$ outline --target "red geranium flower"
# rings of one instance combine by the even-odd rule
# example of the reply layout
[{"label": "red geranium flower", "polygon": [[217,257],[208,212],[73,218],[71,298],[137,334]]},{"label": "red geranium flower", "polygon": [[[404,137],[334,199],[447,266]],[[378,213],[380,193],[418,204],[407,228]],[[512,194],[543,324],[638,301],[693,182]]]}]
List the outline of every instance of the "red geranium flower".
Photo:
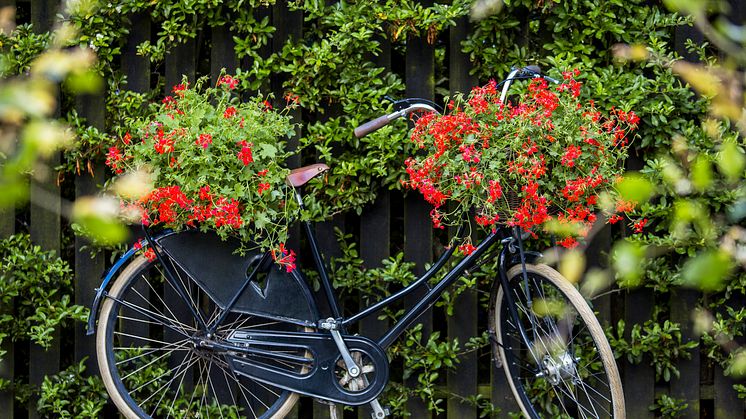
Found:
[{"label": "red geranium flower", "polygon": [[232,90],[236,88],[239,82],[239,80],[229,75],[224,75],[226,76],[221,77],[218,82],[218,86],[222,85],[227,87],[228,89]]},{"label": "red geranium flower", "polygon": [[235,107],[231,106],[225,109],[224,114],[223,113],[224,118],[228,119],[236,115],[237,111]]},{"label": "red geranium flower", "polygon": [[244,140],[237,143],[242,148],[237,155],[242,162],[245,166],[254,161],[253,159],[252,150],[253,143],[249,143]]},{"label": "red geranium flower", "polygon": [[199,147],[200,145],[203,149],[207,149],[208,147],[212,142],[212,136],[209,134],[200,134],[195,142]]}]

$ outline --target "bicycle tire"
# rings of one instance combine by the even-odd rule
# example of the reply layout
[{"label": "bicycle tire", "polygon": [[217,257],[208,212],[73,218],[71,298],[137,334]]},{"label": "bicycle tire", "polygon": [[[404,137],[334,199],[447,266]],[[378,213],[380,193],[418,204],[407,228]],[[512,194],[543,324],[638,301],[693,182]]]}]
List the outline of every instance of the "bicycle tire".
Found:
[{"label": "bicycle tire", "polygon": [[[528,288],[524,282],[521,265],[515,266],[508,271],[508,280],[515,305],[532,345],[526,347],[505,303],[504,292],[498,281],[492,295],[490,318],[496,334],[498,355],[515,400],[525,416],[530,418],[555,417],[572,417],[625,418],[625,402],[618,370],[610,345],[598,321],[587,302],[573,285],[555,270],[545,265],[526,264]],[[525,294],[527,289],[532,298],[531,309]]]},{"label": "bicycle tire", "polygon": [[[272,387],[235,374],[224,360],[224,355],[209,353],[192,345],[185,336],[196,329],[196,321],[188,311],[184,299],[161,296],[174,287],[164,278],[162,268],[158,262],[139,256],[129,263],[116,279],[102,304],[97,329],[96,347],[99,368],[105,386],[115,405],[126,418],[184,417],[186,412],[204,417],[222,417],[227,412],[239,417],[268,418],[279,419],[288,414],[298,399],[298,394]],[[216,330],[216,335],[228,333],[236,327],[277,327],[276,322],[269,322],[265,319],[254,321],[250,316],[236,313],[231,315],[230,328]],[[187,276],[177,272],[180,281],[188,287],[190,301],[204,305],[207,297]],[[290,330],[298,330],[298,326],[282,325]],[[162,374],[151,379],[152,370]],[[193,388],[187,402],[188,388]],[[195,394],[202,386],[202,395]],[[217,317],[214,310],[209,317]],[[217,382],[222,378],[225,384]]]}]

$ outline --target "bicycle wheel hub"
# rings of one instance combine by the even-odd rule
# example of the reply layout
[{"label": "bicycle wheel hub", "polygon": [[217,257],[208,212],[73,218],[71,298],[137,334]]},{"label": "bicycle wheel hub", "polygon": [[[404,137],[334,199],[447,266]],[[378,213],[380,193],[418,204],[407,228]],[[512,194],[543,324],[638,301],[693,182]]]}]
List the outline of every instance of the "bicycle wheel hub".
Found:
[{"label": "bicycle wheel hub", "polygon": [[542,361],[542,371],[536,377],[546,377],[552,385],[557,385],[561,383],[563,379],[572,378],[573,382],[580,381],[575,366],[576,361],[568,352],[564,352],[555,358],[550,355],[545,355]]}]

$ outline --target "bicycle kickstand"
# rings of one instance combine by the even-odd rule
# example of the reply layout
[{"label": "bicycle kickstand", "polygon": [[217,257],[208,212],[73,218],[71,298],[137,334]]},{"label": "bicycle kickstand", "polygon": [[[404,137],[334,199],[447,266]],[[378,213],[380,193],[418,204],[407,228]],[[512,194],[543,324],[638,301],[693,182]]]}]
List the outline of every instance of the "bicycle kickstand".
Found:
[{"label": "bicycle kickstand", "polygon": [[369,403],[373,411],[371,414],[371,419],[382,419],[390,415],[389,409],[383,407],[378,400],[379,399],[375,399]]}]

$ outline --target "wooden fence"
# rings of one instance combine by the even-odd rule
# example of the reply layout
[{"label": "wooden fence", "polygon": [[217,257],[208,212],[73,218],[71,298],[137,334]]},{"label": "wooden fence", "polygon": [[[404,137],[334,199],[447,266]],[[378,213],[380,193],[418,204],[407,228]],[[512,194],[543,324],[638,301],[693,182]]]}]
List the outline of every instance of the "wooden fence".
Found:
[{"label": "wooden fence", "polygon": [[[375,267],[395,248],[403,248],[408,259],[416,263],[418,273],[432,258],[432,232],[426,203],[414,194],[404,197],[396,192],[381,189],[375,202],[360,216],[338,216],[316,227],[323,251],[327,258],[339,254],[334,234],[335,227],[358,232],[359,249],[367,267]],[[658,393],[667,393],[689,403],[683,417],[729,419],[744,417],[744,402],[736,397],[731,380],[694,348],[691,360],[678,362],[681,377],[668,383],[656,383],[653,370],[646,360],[638,366],[619,360],[630,418],[653,417],[649,409]],[[5,236],[27,229],[36,244],[72,257],[75,274],[75,303],[88,306],[107,262],[102,254],[93,257],[81,248],[85,241],[77,237],[63,249],[63,234],[69,234],[66,220],[59,218],[63,192],[53,177],[42,183],[33,182],[30,186],[31,206],[0,212],[0,236]],[[82,324],[75,324],[74,346],[70,348],[68,330],[58,334],[51,349],[46,352],[35,345],[3,343],[8,353],[0,368],[2,378],[27,377],[30,384],[39,385],[45,375],[53,374],[70,363],[88,357],[89,372],[96,373],[93,338],[85,335]],[[193,80],[198,74],[198,58],[209,58],[210,75],[214,78],[224,67],[230,71],[249,62],[239,62],[234,53],[232,35],[224,28],[212,28],[212,49],[206,54],[193,40],[174,48],[166,58],[163,73],[166,87],[176,85],[184,74]],[[442,384],[448,391],[464,396],[481,393],[506,412],[515,411],[516,407],[501,371],[478,365],[490,360],[473,353],[463,357],[456,370],[447,374]],[[421,38],[408,39],[404,65],[407,96],[434,98],[434,47]],[[607,295],[596,300],[595,306],[604,324],[624,318],[629,326],[648,320],[656,302],[652,293],[644,289]],[[438,311],[430,312],[421,319],[427,331],[437,330],[462,342],[477,334],[478,304],[476,292],[470,292],[460,299],[452,317]],[[150,17],[134,16],[130,36],[121,56],[121,68],[133,91],[150,90],[153,74],[148,60],[136,54],[136,45],[152,37]],[[458,45],[468,34],[470,22],[463,18],[450,32],[447,45],[451,91],[465,91],[477,82],[469,73],[469,61]],[[301,36],[303,17],[299,12],[290,12],[281,0],[276,6],[257,12],[269,17],[277,30],[265,52],[279,51],[287,39]],[[56,0],[11,1],[3,0],[0,5],[13,5],[41,31],[49,29],[59,4]],[[689,318],[699,295],[691,291],[675,291],[670,300],[671,320],[681,323],[685,341],[696,339]],[[103,129],[105,108],[102,94],[76,98],[77,111],[93,126]],[[94,177],[80,176],[74,179],[74,196],[64,196],[69,199],[94,193],[105,176],[104,167],[97,166]],[[33,409],[15,405],[12,396],[0,393],[0,417],[38,417]],[[328,408],[305,398],[295,410],[297,417],[329,418]],[[451,399],[446,401],[448,418],[473,418],[478,414],[474,406]],[[589,256],[591,263],[598,262],[611,243],[611,234],[607,230],[595,238]],[[379,335],[386,325],[373,318],[362,323],[361,328],[366,334]],[[408,406],[413,418],[429,417],[426,405],[413,399]],[[392,66],[391,46],[384,42],[382,53],[375,59],[379,65]],[[282,98],[282,80],[272,79],[269,84],[277,97]],[[676,46],[683,52],[683,38],[692,35],[681,29]],[[298,109],[293,115],[299,121],[302,114]],[[403,243],[393,242],[402,233]],[[110,410],[106,417],[115,417]]]}]

